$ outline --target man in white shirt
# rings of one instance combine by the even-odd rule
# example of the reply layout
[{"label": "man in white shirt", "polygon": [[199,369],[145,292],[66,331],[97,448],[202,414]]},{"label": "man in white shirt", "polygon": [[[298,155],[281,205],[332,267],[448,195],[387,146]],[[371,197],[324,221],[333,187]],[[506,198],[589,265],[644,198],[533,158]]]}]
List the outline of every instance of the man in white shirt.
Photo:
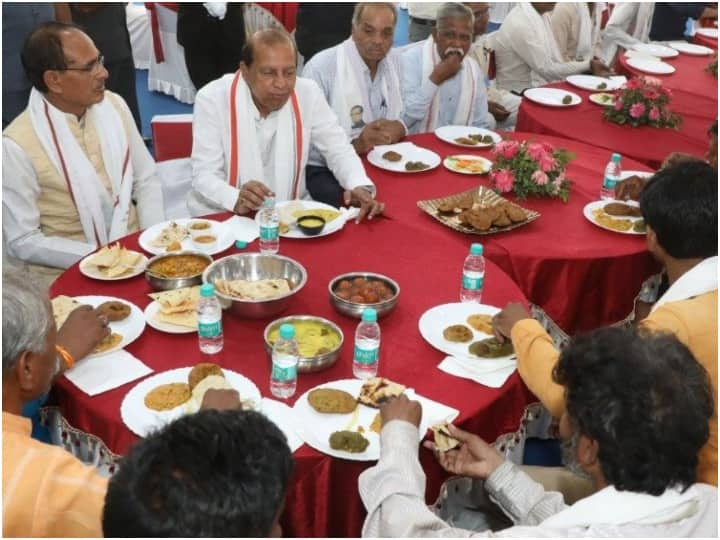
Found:
[{"label": "man in white shirt", "polygon": [[163,197],[154,162],[147,150],[125,103],[120,96],[104,89],[108,73],[103,66],[103,58],[90,38],[76,26],[59,23],[46,23],[35,29],[26,40],[22,55],[23,65],[33,86],[27,109],[7,127],[3,134],[3,229],[9,255],[25,262],[46,286],[64,270],[101,246],[139,229],[148,227],[164,219]]},{"label": "man in white shirt", "polygon": [[246,43],[239,71],[211,82],[198,92],[194,108],[192,161],[193,175],[193,191],[189,194],[188,206],[193,216],[225,210],[243,215],[258,209],[267,197],[273,196],[280,200],[306,198],[305,169],[310,146],[314,144],[344,189],[345,203],[360,206],[358,221],[365,217],[371,218],[382,212],[384,205],[374,200],[374,185],[367,176],[362,164],[316,84],[311,80],[296,77],[296,52],[291,37],[281,29],[266,29],[255,33]]},{"label": "man in white shirt", "polygon": [[489,127],[487,96],[484,78],[479,66],[467,55],[472,43],[474,22],[473,13],[468,7],[458,3],[445,3],[437,12],[436,25],[430,37],[404,51],[401,58],[402,72],[402,87],[405,106],[404,121],[410,133],[429,132],[446,125],[461,125],[481,127]]},{"label": "man in white shirt", "polygon": [[[479,437],[449,425],[448,433],[458,444],[445,452],[429,441],[423,446],[434,451],[440,465],[449,473],[463,477],[451,479],[442,490],[435,513],[425,505],[425,477],[417,456],[421,405],[403,396],[385,404],[380,411],[382,421],[380,461],[359,477],[359,492],[368,512],[362,531],[363,537],[462,537],[479,536],[530,537],[684,537],[717,535],[717,487],[695,481],[698,452],[709,437],[708,421],[716,405],[707,373],[684,345],[671,335],[639,335],[634,329],[606,328],[574,339],[563,351],[554,373],[555,381],[563,386],[567,410],[560,421],[560,433],[565,442],[563,451],[572,466],[591,478],[597,492],[568,507],[559,493],[547,491]],[[515,525],[496,532],[479,528],[482,496],[487,495]],[[440,514],[458,525],[450,525]]]},{"label": "man in white shirt", "polygon": [[436,14],[439,8],[442,6],[441,2],[408,2],[407,9],[409,18],[408,31],[408,42],[413,43],[423,41],[429,36],[436,23]]},{"label": "man in white shirt", "polygon": [[591,71],[593,74],[603,76],[610,74],[610,70],[598,59],[588,59],[580,61],[565,61],[554,38],[550,23],[549,16],[556,3],[522,2],[514,7],[499,30],[494,36],[494,45],[497,73],[496,82],[498,87],[521,94],[525,89],[540,86],[563,79],[567,76]]},{"label": "man in white shirt", "polygon": [[560,2],[554,8],[551,15],[551,23],[554,36],[561,54],[565,61],[580,60],[585,60],[601,56],[600,40],[601,36],[601,19],[603,11],[607,8],[604,3],[594,2]]},{"label": "man in white shirt", "polygon": [[613,65],[619,46],[628,49],[639,43],[648,43],[655,7],[655,2],[620,2],[615,5],[603,32],[602,39],[602,60],[609,65]]},{"label": "man in white shirt", "polygon": [[[339,45],[317,53],[304,68],[303,76],[313,80],[318,84],[358,154],[364,154],[377,145],[392,144],[405,137],[406,129],[401,120],[403,115],[403,102],[401,90],[399,54],[392,50],[393,37],[398,17],[392,3],[358,3],[353,14],[351,37]],[[341,187],[328,169],[327,161],[315,146],[310,151],[307,170],[307,187],[313,198],[336,206],[343,196]],[[362,107],[362,117],[358,119],[359,107]]]}]

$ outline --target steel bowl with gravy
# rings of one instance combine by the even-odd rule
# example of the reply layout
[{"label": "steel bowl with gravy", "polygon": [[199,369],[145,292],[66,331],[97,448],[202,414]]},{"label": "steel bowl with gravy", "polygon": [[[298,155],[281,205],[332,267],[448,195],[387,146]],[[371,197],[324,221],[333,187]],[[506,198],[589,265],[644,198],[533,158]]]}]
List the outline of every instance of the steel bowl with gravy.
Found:
[{"label": "steel bowl with gravy", "polygon": [[267,325],[264,331],[265,348],[272,361],[272,347],[282,324],[289,323],[295,327],[300,356],[298,364],[298,371],[302,373],[316,372],[330,367],[337,362],[344,339],[342,330],[333,322],[325,318],[308,315],[292,315],[274,321]]},{"label": "steel bowl with gravy", "polygon": [[394,309],[397,304],[400,292],[400,286],[396,281],[384,275],[368,272],[353,272],[336,276],[329,282],[328,289],[331,304],[336,310],[345,315],[360,319],[365,308],[371,307],[376,310],[378,318],[385,316]]},{"label": "steel bowl with gravy", "polygon": [[214,261],[209,255],[196,251],[181,251],[179,252],[163,253],[152,258],[148,261],[145,272],[145,276],[151,287],[155,290],[169,290],[202,284],[203,271]]}]

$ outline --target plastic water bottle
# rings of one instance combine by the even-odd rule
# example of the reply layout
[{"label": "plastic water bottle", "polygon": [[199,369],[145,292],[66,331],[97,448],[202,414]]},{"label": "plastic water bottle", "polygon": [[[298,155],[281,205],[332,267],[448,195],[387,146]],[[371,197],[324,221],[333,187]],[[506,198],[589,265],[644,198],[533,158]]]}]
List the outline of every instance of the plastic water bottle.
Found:
[{"label": "plastic water bottle", "polygon": [[362,314],[362,318],[356,329],[353,362],[353,375],[360,379],[368,379],[376,376],[378,369],[381,333],[380,328],[377,322],[377,311],[373,308],[365,308]]},{"label": "plastic water bottle", "polygon": [[200,297],[197,309],[199,348],[204,354],[214,354],[220,352],[223,348],[224,344],[222,326],[222,310],[218,299],[215,294],[215,286],[211,283],[205,283],[200,290]]},{"label": "plastic water bottle", "polygon": [[270,382],[270,390],[273,396],[282,399],[286,399],[293,396],[296,392],[297,380],[297,368],[299,357],[297,344],[295,340],[295,330],[292,324],[282,324],[279,331],[279,336],[273,347],[272,356],[272,368]]},{"label": "plastic water bottle", "polygon": [[279,223],[280,221],[278,212],[275,206],[275,199],[271,197],[267,197],[264,201],[259,213],[259,218],[260,236],[259,245],[261,253],[277,253],[279,250]]},{"label": "plastic water bottle", "polygon": [[611,200],[615,199],[615,187],[617,182],[621,180],[621,175],[622,171],[621,166],[621,156],[617,153],[613,153],[610,161],[606,166],[600,192],[600,198],[603,200]]},{"label": "plastic water bottle", "polygon": [[475,243],[471,245],[469,254],[464,261],[460,297],[461,302],[472,302],[481,303],[483,284],[484,284],[485,262],[483,255],[483,244]]}]

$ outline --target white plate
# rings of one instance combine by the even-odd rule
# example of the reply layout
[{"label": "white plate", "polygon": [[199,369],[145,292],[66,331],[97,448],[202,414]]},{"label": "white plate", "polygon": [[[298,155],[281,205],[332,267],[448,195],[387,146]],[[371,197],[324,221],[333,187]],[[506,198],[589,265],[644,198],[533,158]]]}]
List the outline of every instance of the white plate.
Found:
[{"label": "white plate", "polygon": [[136,253],[140,255],[140,258],[134,269],[128,273],[113,277],[109,277],[99,271],[98,267],[89,263],[89,260],[97,254],[95,253],[91,254],[80,261],[79,268],[80,272],[87,277],[94,279],[105,281],[114,281],[128,279],[139,275],[144,272],[148,259],[146,256],[136,251],[128,250],[131,253]]},{"label": "white plate", "polygon": [[[454,155],[446,157],[443,161],[443,165],[448,169],[454,172],[470,175],[479,175],[486,174],[491,170],[492,162],[485,158],[472,155]],[[459,168],[455,164],[455,160],[462,160],[475,161],[481,163],[483,166],[483,170],[479,172],[471,171]]]},{"label": "white plate", "polygon": [[[212,225],[212,231],[218,238],[216,243],[212,249],[205,250],[201,250],[195,247],[189,234],[181,243],[183,250],[203,251],[209,255],[213,255],[221,252],[227,249],[233,245],[235,241],[234,235],[227,225],[221,222],[211,220],[202,218],[203,221],[209,221]],[[189,218],[187,219],[178,219],[156,224],[147,229],[140,235],[138,240],[140,247],[146,251],[155,255],[166,253],[166,249],[162,247],[153,246],[152,243],[167,225],[174,221],[179,225],[187,227],[192,221],[198,221],[198,219]]]},{"label": "white plate", "polygon": [[623,170],[620,175],[620,180],[623,180],[632,176],[638,176],[642,178],[648,178],[653,176],[654,172],[641,171],[627,170]]},{"label": "white plate", "polygon": [[653,56],[657,58],[673,58],[678,56],[678,51],[673,48],[656,43],[637,43],[630,48]]},{"label": "white plate", "polygon": [[[595,93],[588,96],[589,101],[598,105],[605,106],[613,106],[615,103],[615,99],[614,95],[608,93],[602,92],[600,93]],[[607,96],[607,101],[603,101],[602,97],[604,97]]]},{"label": "white plate", "polygon": [[[441,161],[440,157],[435,152],[415,145],[409,142],[405,142],[392,145],[376,146],[367,156],[368,161],[375,166],[388,171],[410,174],[429,171],[440,165]],[[428,168],[418,171],[406,171],[405,164],[409,161],[420,161],[430,166]],[[399,153],[402,157],[401,161],[392,162],[382,158],[382,155],[389,151],[394,151]]]},{"label": "white plate", "polygon": [[[570,84],[579,88],[591,91],[595,91],[610,92],[618,89],[624,84],[620,81],[617,81],[607,78],[589,75],[571,75],[566,78],[566,81]],[[605,88],[599,88],[597,87],[605,83]]]},{"label": "white plate", "polygon": [[300,427],[293,409],[284,403],[270,398],[262,398],[260,412],[263,414],[279,428],[287,438],[288,445],[293,453],[300,447],[304,445],[304,441]]},{"label": "white plate", "polygon": [[144,330],[145,326],[145,318],[143,313],[138,306],[124,299],[110,296],[99,296],[91,295],[89,296],[75,296],[74,299],[82,304],[90,305],[94,308],[107,301],[118,301],[128,305],[131,309],[131,313],[126,319],[116,322],[110,322],[109,325],[112,332],[120,334],[123,338],[118,345],[101,353],[94,353],[87,356],[87,358],[92,358],[99,357],[126,347],[140,336]]},{"label": "white plate", "polygon": [[668,45],[682,53],[695,56],[705,56],[713,54],[713,49],[700,45],[696,44],[692,44],[684,41],[674,41],[668,43]]},{"label": "white plate", "polygon": [[[502,137],[496,132],[482,128],[470,126],[463,126],[451,125],[438,128],[433,132],[438,138],[450,144],[457,146],[468,148],[486,148],[503,140]],[[462,144],[455,141],[456,138],[467,137],[470,135],[480,135],[484,136],[489,135],[493,138],[493,143],[480,143],[473,145]]]},{"label": "white plate", "polygon": [[[626,231],[617,230],[604,226],[596,221],[592,212],[598,208],[601,208],[605,205],[612,202],[620,202],[632,206],[640,206],[637,202],[631,200],[625,201],[619,201],[602,200],[589,203],[583,208],[583,214],[587,220],[599,227],[612,232],[629,235],[644,235],[646,232],[637,232],[632,230],[632,228]],[[634,222],[643,219],[640,217],[629,217],[624,216],[620,217],[615,217],[615,219],[627,219]]]},{"label": "white plate", "polygon": [[643,72],[653,74],[670,74],[675,72],[675,67],[667,63],[661,61],[649,60],[642,58],[632,57],[627,59],[628,65]]},{"label": "white plate", "polygon": [[[188,413],[186,403],[167,411],[155,411],[146,407],[143,402],[146,394],[158,386],[171,383],[187,383],[191,367],[185,367],[159,373],[143,380],[128,392],[122,402],[120,411],[123,422],[131,431],[139,436],[143,437]],[[260,391],[252,381],[239,373],[223,368],[224,375],[230,385],[238,391],[242,401],[251,400],[254,409],[259,409],[261,401]]]},{"label": "white plate", "polygon": [[[293,408],[302,427],[304,440],[308,445],[322,453],[339,458],[356,461],[370,461],[379,459],[380,443],[378,434],[368,429],[379,409],[357,404],[357,420],[353,423],[354,413],[342,414],[326,414],[315,411],[308,403],[308,395],[310,391],[319,388],[332,388],[345,391],[356,397],[364,381],[357,379],[343,379],[322,384],[308,391],[298,398]],[[423,415],[421,419],[419,434],[421,441],[430,426],[438,422],[445,421],[452,422],[459,412],[417,395],[412,389],[406,389],[405,394],[411,399],[419,400],[423,407]],[[357,431],[357,426],[362,426],[364,430],[362,434],[370,443],[363,453],[353,453],[331,449],[329,443],[329,437],[333,432],[344,430],[350,427],[353,431]],[[438,405],[443,412],[437,415]]]},{"label": "white plate", "polygon": [[144,313],[145,319],[148,325],[160,331],[169,333],[178,334],[194,333],[198,330],[189,327],[178,325],[168,323],[156,320],[154,317],[160,309],[160,305],[157,301],[153,301],[145,308]]},{"label": "white plate", "polygon": [[[468,347],[472,342],[493,337],[492,335],[480,332],[471,327],[466,321],[468,315],[477,314],[495,315],[501,309],[489,305],[473,303],[452,303],[433,307],[427,311],[420,317],[418,325],[421,335],[429,344],[446,354],[453,356],[469,359],[475,362],[481,362],[484,367],[499,369],[509,365],[514,365],[515,354],[491,359],[478,358],[469,354]],[[448,341],[443,337],[443,331],[447,326],[461,324],[467,326],[473,333],[473,339],[466,343],[456,343]]]},{"label": "white plate", "polygon": [[713,38],[717,39],[718,37],[718,30],[716,27],[715,29],[711,28],[699,28],[697,29],[696,29],[695,33],[709,38]]},{"label": "white plate", "polygon": [[[328,235],[336,232],[342,229],[346,222],[346,215],[336,207],[317,201],[304,200],[299,202],[303,205],[303,210],[321,209],[334,211],[340,213],[340,215],[326,224],[321,233],[313,236],[304,234],[297,226],[295,222],[291,224],[288,233],[280,233],[281,237],[285,238],[306,239],[310,239]],[[295,203],[299,201],[284,201],[276,204],[278,210],[288,204]],[[256,214],[256,221],[257,223],[260,215]]]},{"label": "white plate", "polygon": [[[582,101],[581,97],[575,93],[559,89],[551,88],[543,88],[542,87],[529,89],[524,92],[523,96],[536,103],[543,105],[555,107],[571,107],[580,104]],[[568,95],[572,98],[571,102],[567,104],[562,103],[562,100]]]}]

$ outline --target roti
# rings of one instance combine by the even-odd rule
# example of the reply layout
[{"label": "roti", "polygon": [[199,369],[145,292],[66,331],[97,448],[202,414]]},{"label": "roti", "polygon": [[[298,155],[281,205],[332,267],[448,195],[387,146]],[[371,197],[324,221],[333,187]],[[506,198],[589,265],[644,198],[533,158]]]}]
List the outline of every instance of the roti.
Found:
[{"label": "roti", "polygon": [[170,246],[176,243],[180,243],[189,236],[189,232],[187,228],[173,221],[163,229],[160,233],[151,243],[152,246],[157,247],[164,247],[170,250]]},{"label": "roti", "polygon": [[441,452],[446,452],[459,446],[461,442],[451,436],[448,430],[448,424],[444,422],[430,427],[434,435],[434,441],[437,449]]},{"label": "roti", "polygon": [[72,311],[83,304],[81,304],[73,298],[65,295],[61,295],[52,299],[51,303],[56,325],[58,329],[63,325]]},{"label": "roti", "polygon": [[109,246],[105,246],[94,255],[88,259],[87,264],[97,267],[100,272],[111,278],[120,276],[134,269],[141,257],[140,253],[127,250],[118,243]]},{"label": "roti", "polygon": [[366,381],[362,386],[358,397],[358,401],[363,404],[371,407],[378,408],[385,401],[390,398],[400,396],[404,391],[406,387],[381,377],[376,377]]},{"label": "roti", "polygon": [[288,281],[285,279],[267,279],[254,281],[238,280],[227,280],[219,279],[215,281],[216,288],[224,294],[240,299],[251,300],[263,300],[273,298],[287,294],[291,291]]},{"label": "roti", "polygon": [[121,334],[116,333],[112,332],[111,335],[102,340],[96,347],[94,350],[94,353],[101,353],[110,350],[116,346],[122,341],[123,337]]},{"label": "roti", "polygon": [[160,306],[160,311],[165,314],[180,313],[190,310],[195,310],[199,301],[200,295],[200,286],[189,287],[154,293],[148,294],[152,299],[158,302]]},{"label": "roti", "polygon": [[192,391],[190,400],[188,401],[187,406],[189,412],[195,412],[200,409],[206,392],[211,389],[228,390],[236,390],[227,380],[224,376],[218,375],[208,375],[197,384]]}]

